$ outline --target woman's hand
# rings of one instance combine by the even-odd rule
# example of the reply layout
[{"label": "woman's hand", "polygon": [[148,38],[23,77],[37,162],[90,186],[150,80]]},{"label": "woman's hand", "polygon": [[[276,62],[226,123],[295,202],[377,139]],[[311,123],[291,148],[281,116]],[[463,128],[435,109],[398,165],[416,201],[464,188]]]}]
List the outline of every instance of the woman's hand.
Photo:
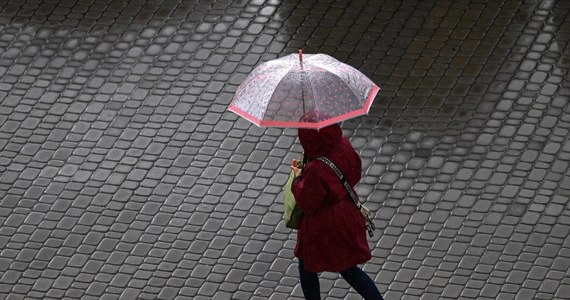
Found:
[{"label": "woman's hand", "polygon": [[295,177],[299,177],[301,174],[302,170],[297,164],[297,160],[294,159],[292,160],[291,169],[294,171]]}]

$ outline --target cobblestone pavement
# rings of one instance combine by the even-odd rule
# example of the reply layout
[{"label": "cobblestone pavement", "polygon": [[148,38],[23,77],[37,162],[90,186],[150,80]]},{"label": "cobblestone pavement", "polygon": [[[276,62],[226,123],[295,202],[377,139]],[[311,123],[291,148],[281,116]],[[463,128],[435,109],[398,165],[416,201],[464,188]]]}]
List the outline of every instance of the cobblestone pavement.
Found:
[{"label": "cobblestone pavement", "polygon": [[[565,0],[366,0],[184,0],[0,0],[0,299],[301,299],[293,250],[296,234],[282,225],[280,192],[289,170],[287,163],[301,152],[295,130],[259,129],[225,110],[238,85],[257,64],[302,49],[306,53],[325,52],[360,69],[383,88],[368,116],[341,124],[363,159],[363,178],[357,191],[375,214],[377,233],[370,241],[374,259],[363,266],[388,299],[568,299],[570,293],[570,141],[570,75],[570,2]],[[321,274],[321,290],[325,299],[360,299],[336,273]]]}]

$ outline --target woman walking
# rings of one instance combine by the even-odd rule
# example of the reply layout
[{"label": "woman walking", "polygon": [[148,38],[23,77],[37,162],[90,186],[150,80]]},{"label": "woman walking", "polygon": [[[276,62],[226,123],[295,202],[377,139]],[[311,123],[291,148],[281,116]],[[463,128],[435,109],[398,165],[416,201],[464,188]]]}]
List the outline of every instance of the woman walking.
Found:
[{"label": "woman walking", "polygon": [[298,230],[295,255],[299,260],[300,281],[305,298],[309,300],[320,299],[320,289],[318,273],[323,271],[338,272],[365,300],[378,300],[383,299],[372,279],[357,266],[371,259],[371,253],[366,238],[366,229],[365,220],[351,199],[346,189],[334,171],[325,162],[316,159],[324,156],[334,163],[353,188],[361,177],[361,159],[348,140],[342,136],[342,130],[337,123],[319,130],[307,129],[299,129],[299,138],[304,151],[305,162],[300,169],[294,161],[291,166],[296,176],[291,188],[297,203],[303,214]]}]

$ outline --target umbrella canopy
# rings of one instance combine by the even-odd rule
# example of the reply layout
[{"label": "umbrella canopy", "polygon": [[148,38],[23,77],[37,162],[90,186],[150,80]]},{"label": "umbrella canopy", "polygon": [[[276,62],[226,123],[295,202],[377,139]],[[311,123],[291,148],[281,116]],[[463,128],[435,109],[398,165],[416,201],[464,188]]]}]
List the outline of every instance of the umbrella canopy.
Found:
[{"label": "umbrella canopy", "polygon": [[[362,115],[367,114],[374,99],[379,90],[378,86],[358,70],[325,54],[303,54],[300,50],[298,54],[291,54],[284,57],[266,62],[255,68],[238,88],[230,105],[229,110],[243,117],[258,126],[271,127],[320,128]],[[306,118],[309,113],[312,117]]]}]

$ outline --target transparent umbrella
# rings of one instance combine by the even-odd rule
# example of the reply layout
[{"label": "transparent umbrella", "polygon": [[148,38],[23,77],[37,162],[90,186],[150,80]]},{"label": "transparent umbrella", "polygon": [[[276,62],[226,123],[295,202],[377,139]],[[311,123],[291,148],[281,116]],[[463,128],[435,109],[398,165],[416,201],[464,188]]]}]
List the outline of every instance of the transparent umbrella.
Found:
[{"label": "transparent umbrella", "polygon": [[[300,49],[299,54],[292,54],[263,63],[255,68],[238,88],[234,97],[228,109],[258,126],[269,127],[320,128],[368,113],[371,105],[380,88],[360,71],[325,54],[303,54]],[[312,117],[306,118],[309,113]]]}]

